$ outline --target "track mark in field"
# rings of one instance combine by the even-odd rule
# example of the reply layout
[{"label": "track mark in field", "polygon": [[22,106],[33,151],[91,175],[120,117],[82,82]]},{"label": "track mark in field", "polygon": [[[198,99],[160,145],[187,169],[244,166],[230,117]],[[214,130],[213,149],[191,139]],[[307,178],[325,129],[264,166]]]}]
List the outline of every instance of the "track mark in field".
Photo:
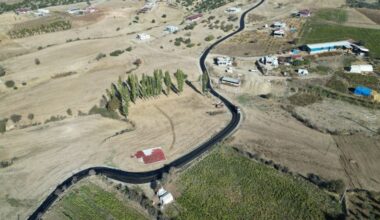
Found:
[{"label": "track mark in field", "polygon": [[176,140],[176,136],[175,132],[174,125],[170,117],[161,109],[157,106],[155,104],[155,106],[168,120],[170,124],[173,138],[172,137],[172,142],[169,149],[172,149],[174,146]]}]

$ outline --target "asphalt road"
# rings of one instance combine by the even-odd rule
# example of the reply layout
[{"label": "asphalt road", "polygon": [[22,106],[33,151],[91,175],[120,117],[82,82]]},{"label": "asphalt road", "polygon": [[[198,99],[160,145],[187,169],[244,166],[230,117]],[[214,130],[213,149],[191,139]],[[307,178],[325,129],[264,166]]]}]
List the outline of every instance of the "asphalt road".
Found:
[{"label": "asphalt road", "polygon": [[[210,93],[222,101],[232,114],[232,118],[226,127],[217,134],[187,154],[181,157],[159,169],[145,172],[130,172],[112,168],[104,167],[93,167],[77,172],[57,186],[56,189],[62,189],[67,188],[84,178],[95,173],[103,175],[116,180],[128,183],[140,184],[141,183],[147,183],[161,178],[163,173],[168,172],[172,167],[179,168],[187,164],[201,155],[213,146],[234,132],[241,120],[241,114],[237,107],[224,97],[212,88],[211,81],[209,81],[208,86]],[[259,3],[242,13],[240,20],[240,27],[235,31],[222,38],[219,39],[206,49],[201,56],[199,62],[202,72],[208,74],[205,61],[210,51],[217,45],[225,40],[242,31],[245,27],[245,15],[262,4],[266,0],[261,0]],[[29,220],[39,219],[59,197],[53,192],[52,192],[33,213],[33,214],[28,217]]]}]

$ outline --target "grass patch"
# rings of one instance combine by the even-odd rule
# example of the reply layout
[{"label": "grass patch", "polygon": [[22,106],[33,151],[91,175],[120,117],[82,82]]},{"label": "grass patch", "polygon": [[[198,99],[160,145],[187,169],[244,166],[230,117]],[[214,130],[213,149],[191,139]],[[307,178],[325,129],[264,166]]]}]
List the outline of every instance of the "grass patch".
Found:
[{"label": "grass patch", "polygon": [[228,148],[222,148],[213,152],[203,160],[182,174],[176,182],[177,187],[182,189],[182,194],[177,200],[180,211],[176,219],[252,219],[253,215],[255,219],[324,219],[326,215],[335,216],[341,213],[341,209],[337,201],[332,200],[328,194],[309,183],[279,172],[271,168],[253,161],[251,159],[244,157]]},{"label": "grass patch", "polygon": [[351,87],[362,86],[364,86],[380,91],[380,81],[378,77],[374,75],[367,75],[355,74],[351,74],[340,72],[339,71],[338,75],[343,78],[349,83]]},{"label": "grass patch", "polygon": [[242,105],[249,105],[249,103],[252,99],[252,97],[248,94],[241,94],[243,95],[239,95],[237,98],[238,102]]},{"label": "grass patch", "polygon": [[26,27],[15,30],[8,31],[8,35],[13,39],[17,38],[21,38],[36,35],[60,31],[69,29],[72,27],[70,21],[62,20],[58,20],[49,23],[40,25],[35,27]]},{"label": "grass patch", "polygon": [[91,183],[89,183],[73,190],[63,197],[51,211],[52,219],[89,219],[93,220],[116,219],[129,219],[131,220],[148,219],[136,210],[135,210],[127,203],[118,199],[114,193],[108,192],[96,185]]},{"label": "grass patch", "polygon": [[345,9],[322,9],[318,11],[315,16],[320,19],[327,20],[325,21],[330,21],[338,23],[343,23],[347,21],[347,13]]},{"label": "grass patch", "polygon": [[316,20],[312,20],[307,22],[304,26],[301,37],[301,44],[314,43],[319,43],[324,42],[344,40],[351,39],[362,42],[366,47],[370,49],[370,55],[374,58],[380,58],[380,30],[364,28],[350,27],[333,24],[329,24],[315,21]]},{"label": "grass patch", "polygon": [[322,99],[320,96],[312,94],[306,93],[297,93],[289,97],[288,98],[288,99],[292,105],[301,106],[305,106],[313,104],[319,101],[322,101]]},{"label": "grass patch", "polygon": [[326,85],[327,87],[339,92],[346,93],[348,92],[348,88],[347,83],[346,83],[341,79],[340,79],[336,76],[334,76],[328,81]]}]

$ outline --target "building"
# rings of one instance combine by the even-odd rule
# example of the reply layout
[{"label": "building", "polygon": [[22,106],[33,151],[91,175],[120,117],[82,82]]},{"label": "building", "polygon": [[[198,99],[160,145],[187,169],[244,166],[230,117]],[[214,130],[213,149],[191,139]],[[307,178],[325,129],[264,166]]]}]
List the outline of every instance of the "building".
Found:
[{"label": "building", "polygon": [[274,37],[284,37],[285,35],[285,30],[281,29],[277,29],[273,31],[272,34]]},{"label": "building", "polygon": [[167,159],[166,158],[164,154],[164,153],[160,147],[156,147],[158,148],[152,148],[144,150],[137,151],[133,156],[146,164],[149,164],[159,162]]},{"label": "building", "polygon": [[351,65],[349,71],[351,73],[364,73],[373,72],[373,66],[371,65]]},{"label": "building", "polygon": [[241,12],[241,8],[235,7],[231,7],[229,8],[228,8],[224,11],[227,13],[231,14],[240,13]]},{"label": "building", "polygon": [[237,79],[229,77],[224,76],[220,78],[220,83],[233,86],[240,86],[241,84],[241,80],[239,79]]},{"label": "building", "polygon": [[259,63],[264,64],[262,65],[268,66],[275,67],[275,68],[279,66],[278,58],[275,56],[264,56],[266,57],[262,57],[259,59]]},{"label": "building", "polygon": [[197,14],[186,17],[186,20],[189,22],[193,22],[200,19],[202,16],[203,18],[203,14],[199,13],[200,14]]},{"label": "building", "polygon": [[67,9],[67,13],[71,14],[72,15],[79,15],[83,14],[84,11],[78,8],[72,8],[68,10]]},{"label": "building", "polygon": [[359,86],[355,88],[354,93],[355,95],[362,96],[370,97],[372,94],[372,89],[371,89],[367,87],[361,86]]},{"label": "building", "polygon": [[278,29],[282,29],[286,28],[287,24],[286,26],[286,23],[282,22],[276,22],[272,24],[272,27]]},{"label": "building", "polygon": [[228,66],[232,65],[232,59],[229,57],[219,57],[215,58],[215,63],[219,66]]},{"label": "building", "polygon": [[308,44],[304,46],[306,51],[310,54],[315,54],[333,51],[335,51],[339,49],[351,49],[352,47],[350,42],[348,41],[338,41],[336,42],[321,43],[313,44]]},{"label": "building", "polygon": [[305,10],[300,10],[297,14],[298,17],[310,17],[311,15],[311,11],[307,9],[303,9]]},{"label": "building", "polygon": [[47,9],[36,9],[38,10],[34,12],[34,15],[39,16],[46,16],[51,12]]},{"label": "building", "polygon": [[164,31],[168,32],[169,33],[174,33],[178,31],[180,29],[176,26],[170,25],[168,26],[166,26]]},{"label": "building", "polygon": [[137,39],[142,40],[147,40],[151,38],[151,36],[150,35],[145,33],[140,33],[142,34],[137,34]]},{"label": "building", "polygon": [[18,14],[25,14],[30,12],[32,10],[29,8],[19,8],[15,10],[15,13]]},{"label": "building", "polygon": [[368,49],[363,46],[362,46],[355,44],[351,44],[352,48],[353,48],[353,52],[358,55],[365,56],[367,56],[369,53],[369,49]]},{"label": "building", "polygon": [[171,193],[167,191],[163,188],[162,187],[158,190],[157,195],[159,198],[160,204],[163,206],[170,203],[174,201],[174,198]]},{"label": "building", "polygon": [[298,69],[297,72],[299,76],[305,76],[309,74],[309,71],[306,69]]}]

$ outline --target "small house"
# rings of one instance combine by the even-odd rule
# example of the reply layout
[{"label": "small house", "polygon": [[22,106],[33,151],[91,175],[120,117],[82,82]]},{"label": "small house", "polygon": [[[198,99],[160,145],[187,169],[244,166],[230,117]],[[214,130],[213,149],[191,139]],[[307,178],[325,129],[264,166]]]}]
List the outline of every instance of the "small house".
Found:
[{"label": "small house", "polygon": [[307,9],[303,9],[305,10],[300,10],[297,14],[298,17],[310,17],[311,15],[311,11]]},{"label": "small house", "polygon": [[140,33],[142,34],[137,34],[137,39],[142,40],[146,40],[150,39],[151,36],[150,35],[145,33]]},{"label": "small house", "polygon": [[25,14],[30,12],[32,10],[29,8],[19,8],[15,10],[15,13],[18,14]]},{"label": "small house", "polygon": [[297,72],[299,76],[305,76],[309,74],[309,71],[306,69],[298,69]]},{"label": "small house", "polygon": [[237,87],[241,85],[241,80],[239,79],[237,79],[229,77],[223,76],[222,78],[221,76],[220,83],[228,85],[235,86]]},{"label": "small house", "polygon": [[186,17],[186,20],[189,22],[194,22],[198,20],[202,17],[203,17],[203,14],[199,13],[200,14],[197,14]]},{"label": "small house", "polygon": [[285,35],[285,31],[282,29],[277,29],[273,31],[272,34],[274,37],[284,37]]},{"label": "small house", "polygon": [[72,15],[79,15],[83,14],[83,10],[82,10],[78,8],[72,8],[68,10],[67,9],[67,13],[71,14]]},{"label": "small house", "polygon": [[267,66],[278,67],[279,65],[278,58],[275,56],[264,56],[266,57],[262,57],[259,59],[259,63],[263,64]]},{"label": "small house", "polygon": [[176,26],[170,25],[168,26],[166,26],[164,31],[168,32],[169,33],[174,33],[178,31],[180,29]]},{"label": "small house", "polygon": [[276,22],[272,24],[272,27],[277,29],[281,29],[286,28],[286,23],[282,22]]},{"label": "small house", "polygon": [[371,65],[351,65],[349,71],[351,73],[364,73],[373,72],[373,66]]},{"label": "small house", "polygon": [[215,63],[219,66],[228,66],[232,65],[232,59],[229,57],[219,57],[215,58]]},{"label": "small house", "polygon": [[157,195],[159,198],[160,204],[163,206],[168,204],[174,201],[174,198],[171,193],[167,191],[163,188],[162,187],[158,190]]},{"label": "small house", "polygon": [[47,9],[36,9],[38,10],[34,12],[34,15],[39,16],[46,16],[51,12]]}]

